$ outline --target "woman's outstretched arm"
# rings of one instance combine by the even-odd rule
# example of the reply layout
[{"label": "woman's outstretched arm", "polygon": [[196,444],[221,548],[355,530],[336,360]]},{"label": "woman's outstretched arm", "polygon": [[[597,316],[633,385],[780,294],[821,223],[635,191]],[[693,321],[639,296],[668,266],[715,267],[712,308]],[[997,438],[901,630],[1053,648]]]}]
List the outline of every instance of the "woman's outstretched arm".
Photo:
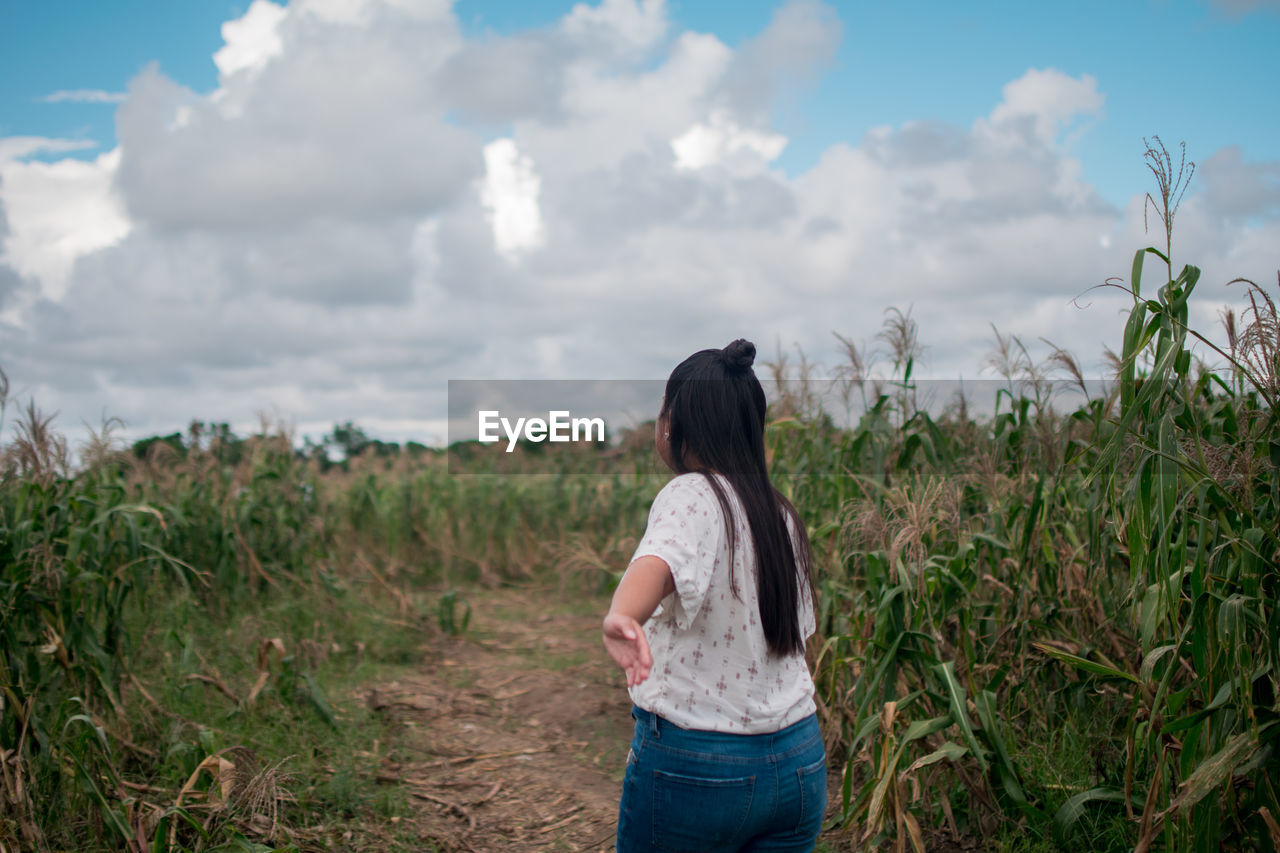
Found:
[{"label": "woman's outstretched arm", "polygon": [[660,557],[647,555],[634,560],[627,569],[614,594],[610,609],[603,622],[603,637],[606,648],[613,659],[627,674],[628,687],[635,686],[646,679],[652,666],[652,657],[642,626],[665,597],[676,589],[668,564]]}]

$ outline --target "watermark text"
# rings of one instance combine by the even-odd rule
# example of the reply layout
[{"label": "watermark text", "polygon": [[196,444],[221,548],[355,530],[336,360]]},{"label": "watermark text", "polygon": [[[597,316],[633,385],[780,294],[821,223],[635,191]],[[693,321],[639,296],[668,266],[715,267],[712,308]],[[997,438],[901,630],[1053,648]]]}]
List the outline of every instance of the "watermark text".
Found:
[{"label": "watermark text", "polygon": [[546,441],[555,442],[606,441],[605,420],[599,417],[592,418],[574,417],[566,410],[549,411],[546,419],[538,417],[519,417],[513,422],[495,410],[480,410],[478,414],[478,440],[482,443],[498,443],[501,439],[499,428],[507,439],[506,453],[513,452],[520,438],[535,443]]}]

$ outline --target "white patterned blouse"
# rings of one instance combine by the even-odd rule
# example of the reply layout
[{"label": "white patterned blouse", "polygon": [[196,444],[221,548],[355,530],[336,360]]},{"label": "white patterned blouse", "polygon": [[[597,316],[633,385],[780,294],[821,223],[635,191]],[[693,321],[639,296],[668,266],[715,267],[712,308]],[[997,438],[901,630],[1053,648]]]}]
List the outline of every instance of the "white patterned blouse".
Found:
[{"label": "white patterned blouse", "polygon": [[[737,546],[732,569],[741,601],[731,592],[729,547],[718,499],[705,475],[692,473],[675,476],[656,496],[650,510],[647,529],[631,560],[650,554],[662,558],[670,567],[675,587],[644,626],[654,660],[649,678],[629,690],[633,703],[684,728],[744,734],[773,733],[815,713],[813,681],[803,654],[776,656],[769,651],[759,618],[754,547],[742,506],[728,480],[717,474],[733,508]],[[815,630],[814,608],[807,582],[800,582],[801,632],[806,640]],[[796,531],[788,516],[788,527],[794,546]]]}]

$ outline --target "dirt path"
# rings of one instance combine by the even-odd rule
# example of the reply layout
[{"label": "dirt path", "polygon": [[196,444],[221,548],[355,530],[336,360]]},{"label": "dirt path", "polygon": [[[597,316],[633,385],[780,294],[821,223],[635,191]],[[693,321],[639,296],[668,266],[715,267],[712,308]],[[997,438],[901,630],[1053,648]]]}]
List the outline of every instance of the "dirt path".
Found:
[{"label": "dirt path", "polygon": [[472,614],[468,629],[458,638],[442,634],[430,643],[427,661],[410,675],[369,687],[368,700],[373,708],[403,726],[398,754],[415,756],[410,761],[384,765],[379,780],[404,784],[416,809],[412,819],[420,836],[444,851],[613,851],[618,800],[632,724],[624,677],[609,664],[599,638],[600,617],[608,601],[541,589],[470,591]]},{"label": "dirt path", "polygon": [[413,821],[440,849],[477,851],[612,850],[618,798],[631,726],[625,681],[609,667],[599,640],[600,614],[608,601],[558,600],[554,590],[505,590],[469,591],[472,614],[468,628],[460,637],[439,636],[430,645],[428,658],[416,673],[369,688],[370,706],[404,724],[401,753],[419,756],[410,762],[385,766],[379,778],[404,784],[417,808]]}]

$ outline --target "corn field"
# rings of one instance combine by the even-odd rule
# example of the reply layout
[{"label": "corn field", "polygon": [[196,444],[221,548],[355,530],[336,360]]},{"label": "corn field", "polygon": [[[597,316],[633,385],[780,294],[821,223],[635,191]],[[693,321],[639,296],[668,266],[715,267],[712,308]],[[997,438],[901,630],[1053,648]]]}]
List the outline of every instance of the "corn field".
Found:
[{"label": "corn field", "polygon": [[[1017,338],[998,336],[992,364],[1003,378],[991,412],[971,412],[963,399],[939,413],[917,404],[917,332],[909,315],[890,311],[880,340],[890,353],[882,365],[847,340],[841,387],[863,400],[857,422],[841,427],[824,411],[804,365],[773,364],[789,393],[773,401],[768,441],[775,483],[798,507],[811,533],[821,608],[813,661],[829,755],[842,780],[837,821],[851,849],[926,851],[943,835],[982,839],[982,850],[1280,850],[1280,619],[1276,606],[1280,572],[1280,325],[1272,290],[1240,281],[1249,306],[1216,332],[1187,326],[1199,269],[1173,267],[1170,242],[1138,252],[1123,287],[1132,299],[1110,383],[1097,389],[1064,351],[1036,364]],[[438,452],[361,457],[329,469],[295,450],[287,432],[266,427],[231,455],[216,436],[178,452],[161,442],[140,457],[115,448],[106,429],[73,466],[65,442],[32,403],[7,428],[0,479],[0,850],[125,849],[133,851],[304,848],[276,831],[301,804],[280,757],[219,744],[215,733],[226,713],[341,728],[313,674],[326,648],[350,643],[316,630],[308,608],[403,604],[412,588],[548,576],[579,589],[607,591],[620,575],[663,478],[639,431],[617,451],[550,456],[542,473],[516,477],[457,476]],[[298,625],[261,638],[236,679],[217,670],[182,638],[202,624],[230,632],[243,613],[274,599],[298,602]],[[1152,201],[1169,234],[1181,179],[1166,156],[1152,158],[1161,191]],[[229,709],[199,721],[167,701],[193,692],[226,694]],[[451,633],[466,628],[452,591],[434,616]],[[1053,388],[1074,384],[1080,405],[1059,412]],[[502,456],[476,452],[466,464],[476,473],[494,470]],[[1192,347],[1223,365],[1209,370]]]}]

